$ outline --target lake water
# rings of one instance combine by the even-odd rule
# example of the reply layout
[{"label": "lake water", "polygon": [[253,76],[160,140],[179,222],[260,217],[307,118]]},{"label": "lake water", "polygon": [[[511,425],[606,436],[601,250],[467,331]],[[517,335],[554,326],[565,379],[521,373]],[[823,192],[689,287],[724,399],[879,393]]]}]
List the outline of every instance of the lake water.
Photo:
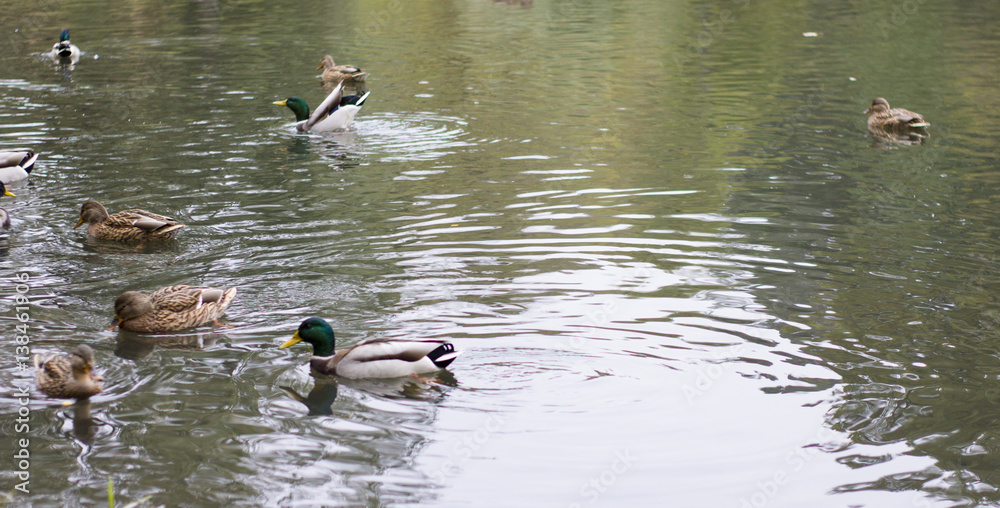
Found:
[{"label": "lake water", "polygon": [[[1000,176],[999,11],[994,4],[914,0],[848,2],[489,0],[340,2],[15,0],[0,13],[0,149],[27,148],[43,154],[28,182],[9,187],[18,197],[2,199],[15,224],[0,244],[4,327],[0,371],[6,390],[0,403],[4,488],[17,506],[105,505],[109,476],[120,504],[146,498],[151,506],[471,506],[940,507],[1000,505],[1000,308]],[[276,349],[310,315],[330,320],[342,345],[380,336],[448,338],[465,351],[437,385],[412,381],[339,381],[308,372],[309,348]],[[149,337],[107,330],[118,294],[179,283],[239,286],[239,294],[222,321],[231,326]],[[31,352],[67,351],[80,342],[92,345],[107,388],[87,406],[63,406],[34,389],[31,372],[18,370],[15,352],[17,276],[26,277]],[[315,68],[324,54],[369,70],[371,96],[347,134],[296,135],[291,111],[271,103],[296,94],[315,106],[324,98]],[[143,251],[94,243],[73,226],[86,199],[98,199],[112,211],[139,206],[188,224],[170,248]],[[924,115],[932,125],[923,145],[875,144],[860,113],[878,96]],[[84,54],[73,70],[55,68],[45,55],[65,27]],[[17,491],[19,439],[30,438],[30,494]],[[30,385],[30,430],[18,426],[18,389]]]}]

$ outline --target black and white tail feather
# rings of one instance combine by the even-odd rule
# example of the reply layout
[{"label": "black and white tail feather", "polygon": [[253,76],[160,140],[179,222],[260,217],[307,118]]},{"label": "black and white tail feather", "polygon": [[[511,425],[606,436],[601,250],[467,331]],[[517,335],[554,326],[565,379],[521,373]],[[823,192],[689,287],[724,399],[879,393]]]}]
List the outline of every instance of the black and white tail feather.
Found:
[{"label": "black and white tail feather", "polygon": [[450,343],[444,343],[426,355],[438,368],[445,368],[457,358],[463,352],[459,351],[456,351],[454,345]]}]

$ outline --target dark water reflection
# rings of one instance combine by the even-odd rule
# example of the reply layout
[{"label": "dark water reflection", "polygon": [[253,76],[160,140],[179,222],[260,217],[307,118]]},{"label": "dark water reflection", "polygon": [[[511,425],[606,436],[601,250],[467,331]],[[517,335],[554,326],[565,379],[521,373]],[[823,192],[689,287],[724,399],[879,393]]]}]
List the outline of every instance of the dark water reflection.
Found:
[{"label": "dark water reflection", "polygon": [[[93,346],[108,389],[88,403],[65,407],[31,392],[32,493],[15,502],[89,506],[105,502],[109,475],[120,503],[144,498],[157,505],[350,506],[400,505],[569,506],[961,506],[1000,504],[996,434],[999,314],[992,295],[1000,277],[996,188],[998,10],[979,5],[923,3],[900,19],[896,2],[796,5],[743,2],[297,2],[141,2],[122,8],[94,0],[63,0],[58,11],[38,13],[18,1],[0,17],[0,149],[31,148],[43,153],[33,177],[2,202],[15,223],[0,245],[9,352],[13,353],[17,273],[29,273],[31,352],[65,350],[82,341]],[[344,345],[375,336],[447,337],[466,351],[439,385],[406,380],[341,382],[309,373],[306,353],[276,349],[306,316],[328,317]],[[236,285],[240,290],[221,327],[150,337],[106,330],[117,294],[177,283]],[[371,97],[348,134],[297,136],[288,111],[270,102],[295,94],[316,105],[324,97],[313,67],[325,53],[370,70]],[[71,228],[85,199],[97,199],[113,210],[142,205],[189,225],[169,246],[141,251],[92,242]],[[934,125],[919,143],[873,137],[860,113],[876,95],[923,114]],[[32,383],[8,353],[0,361],[10,391],[0,401],[3,454],[16,453],[17,387]],[[52,67],[43,53],[63,25],[71,27],[84,56],[72,70]]]}]

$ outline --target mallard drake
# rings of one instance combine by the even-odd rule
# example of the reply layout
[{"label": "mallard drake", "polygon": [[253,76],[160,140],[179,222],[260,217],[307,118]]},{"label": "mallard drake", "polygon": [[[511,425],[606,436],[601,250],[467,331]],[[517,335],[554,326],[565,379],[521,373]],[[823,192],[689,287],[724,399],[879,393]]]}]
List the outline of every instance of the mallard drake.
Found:
[{"label": "mallard drake", "polygon": [[334,333],[328,322],[321,318],[313,317],[303,321],[291,339],[281,345],[280,350],[304,341],[313,346],[313,356],[310,362],[311,367],[318,372],[352,379],[365,378],[388,378],[408,376],[431,372],[447,367],[462,352],[455,350],[454,345],[443,340],[427,339],[371,339],[363,341],[347,349],[335,350]]},{"label": "mallard drake", "polygon": [[69,41],[69,29],[63,29],[60,36],[59,42],[56,43],[51,51],[50,56],[55,63],[67,63],[74,64],[78,62],[80,57],[80,50]]},{"label": "mallard drake", "polygon": [[236,287],[226,288],[216,288],[200,286],[174,285],[156,290],[148,296],[134,291],[125,292],[115,301],[115,317],[110,329],[117,327],[136,332],[148,333],[177,331],[182,329],[200,326],[209,322],[215,322],[218,317],[223,314],[237,293]]},{"label": "mallard drake", "polygon": [[324,71],[321,76],[322,82],[335,83],[340,83],[344,81],[355,82],[362,82],[370,74],[359,67],[348,65],[336,65],[331,55],[325,55],[322,59],[321,64],[315,69]]},{"label": "mallard drake", "polygon": [[[0,208],[0,229],[9,229],[11,226],[11,222],[9,214],[4,208]],[[0,194],[6,196],[15,197],[15,195],[6,189],[5,185],[0,181]]]},{"label": "mallard drake", "polygon": [[80,344],[69,355],[57,354],[47,356],[35,355],[33,361],[36,372],[36,384],[41,391],[50,396],[60,398],[86,398],[101,392],[103,388],[103,377],[90,373],[94,362],[93,353],[89,346]]},{"label": "mallard drake", "polygon": [[174,219],[139,209],[129,209],[110,215],[104,206],[94,199],[84,202],[81,208],[80,218],[74,229],[85,223],[88,223],[87,231],[89,235],[99,239],[128,242],[135,242],[149,240],[169,240],[175,237],[179,229],[187,227],[183,224],[179,224]]},{"label": "mallard drake", "polygon": [[0,181],[6,184],[21,180],[27,179],[39,155],[29,151],[0,151]]},{"label": "mallard drake", "polygon": [[343,83],[340,83],[310,116],[310,110],[305,100],[294,96],[282,101],[277,101],[272,104],[286,106],[295,113],[297,122],[296,129],[300,133],[311,132],[327,132],[347,129],[371,92],[367,92],[362,96],[354,95],[343,96]]},{"label": "mallard drake", "polygon": [[897,130],[895,131],[923,128],[930,126],[925,120],[922,115],[900,108],[891,109],[888,103],[885,99],[880,97],[873,100],[872,105],[863,113],[870,115],[867,121],[868,129]]}]

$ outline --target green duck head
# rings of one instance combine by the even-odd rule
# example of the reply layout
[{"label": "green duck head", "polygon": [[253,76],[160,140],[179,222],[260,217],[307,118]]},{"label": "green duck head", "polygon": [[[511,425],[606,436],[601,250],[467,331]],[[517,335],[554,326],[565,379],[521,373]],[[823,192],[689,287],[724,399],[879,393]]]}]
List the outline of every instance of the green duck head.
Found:
[{"label": "green duck head", "polygon": [[301,98],[293,96],[286,99],[287,100],[273,102],[272,104],[286,106],[296,114],[296,121],[303,121],[309,119],[310,110],[305,100]]},{"label": "green duck head", "polygon": [[69,30],[67,29],[63,29],[60,36],[59,41],[62,42],[69,41]]},{"label": "green duck head", "polygon": [[281,349],[289,347],[303,341],[313,345],[313,356],[325,357],[333,355],[335,342],[334,333],[331,327],[324,319],[316,317],[306,319],[302,322],[294,336],[278,348]]}]

